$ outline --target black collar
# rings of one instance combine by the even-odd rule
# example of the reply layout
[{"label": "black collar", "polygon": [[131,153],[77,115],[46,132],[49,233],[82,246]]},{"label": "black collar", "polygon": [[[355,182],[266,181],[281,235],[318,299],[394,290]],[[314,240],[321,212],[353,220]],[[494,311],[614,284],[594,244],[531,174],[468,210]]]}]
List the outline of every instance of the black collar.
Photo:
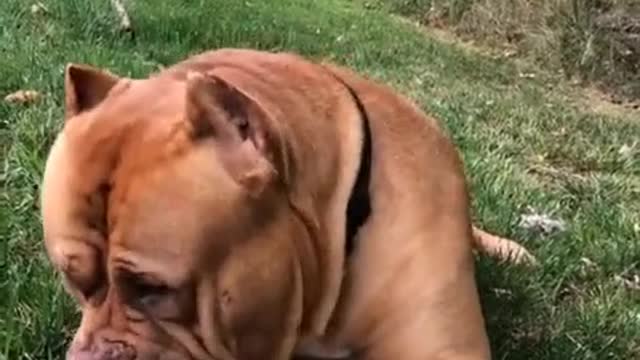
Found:
[{"label": "black collar", "polygon": [[371,141],[371,132],[367,113],[361,101],[353,89],[340,79],[339,79],[349,91],[360,113],[361,123],[363,135],[363,139],[360,162],[356,180],[347,204],[346,225],[345,257],[348,258],[354,250],[355,246],[355,237],[359,229],[367,220],[371,213],[370,184],[372,148]]}]

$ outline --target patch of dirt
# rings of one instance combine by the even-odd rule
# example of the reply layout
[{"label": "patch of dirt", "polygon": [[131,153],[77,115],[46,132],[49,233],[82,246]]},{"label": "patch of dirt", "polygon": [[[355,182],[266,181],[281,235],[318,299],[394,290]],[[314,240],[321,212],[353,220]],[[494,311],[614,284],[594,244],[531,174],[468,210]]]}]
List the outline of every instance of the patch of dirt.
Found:
[{"label": "patch of dirt", "polygon": [[[572,92],[568,96],[580,109],[587,109],[593,113],[617,117],[636,115],[640,116],[640,100],[632,101],[626,100],[612,93],[606,92],[594,85],[585,85],[576,81],[562,81]],[[394,16],[400,21],[411,25],[424,32],[430,37],[445,44],[458,47],[467,51],[496,59],[504,58],[509,59],[519,68],[536,68],[532,63],[520,57],[515,47],[509,47],[493,48],[481,45],[472,40],[463,38],[448,29],[443,25],[435,27],[427,26],[420,22],[400,16]],[[521,79],[534,78],[535,74],[531,72],[521,73]],[[559,77],[546,72],[549,78],[559,79]]]},{"label": "patch of dirt", "polygon": [[440,42],[450,45],[456,46],[460,48],[484,55],[486,56],[495,57],[497,52],[487,47],[480,46],[472,40],[464,39],[450,31],[445,30],[445,25],[435,27],[433,26],[425,26],[420,22],[401,16],[393,16],[396,20],[413,26],[417,29],[427,34],[431,37]]},{"label": "patch of dirt", "polygon": [[576,89],[581,92],[583,96],[576,100],[581,104],[595,113],[606,115],[621,116],[637,113],[640,117],[640,100],[632,102],[623,100],[611,94],[607,93],[593,86]]}]

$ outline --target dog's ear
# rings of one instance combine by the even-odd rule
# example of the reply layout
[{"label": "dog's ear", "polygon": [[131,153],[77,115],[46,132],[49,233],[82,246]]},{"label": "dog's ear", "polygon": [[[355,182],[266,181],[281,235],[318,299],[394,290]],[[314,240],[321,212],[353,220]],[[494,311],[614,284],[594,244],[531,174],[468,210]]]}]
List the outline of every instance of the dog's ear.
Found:
[{"label": "dog's ear", "polygon": [[266,133],[264,127],[266,115],[260,105],[240,90],[222,78],[213,74],[205,74],[192,72],[187,75],[187,116],[193,126],[196,136],[213,136],[219,141],[230,144],[246,141],[251,141],[255,148],[261,152],[265,151]]},{"label": "dog's ear", "polygon": [[253,192],[260,192],[276,172],[273,156],[275,151],[270,146],[270,134],[267,128],[268,116],[262,106],[248,95],[226,80],[212,73],[205,74],[196,72],[192,72],[187,75],[186,86],[186,117],[192,126],[194,138],[213,138],[220,148],[224,163],[237,180],[247,186]]},{"label": "dog's ear", "polygon": [[87,65],[77,64],[68,64],[65,69],[65,121],[82,112],[89,110],[99,104],[107,95],[120,78],[106,71],[100,70]]}]

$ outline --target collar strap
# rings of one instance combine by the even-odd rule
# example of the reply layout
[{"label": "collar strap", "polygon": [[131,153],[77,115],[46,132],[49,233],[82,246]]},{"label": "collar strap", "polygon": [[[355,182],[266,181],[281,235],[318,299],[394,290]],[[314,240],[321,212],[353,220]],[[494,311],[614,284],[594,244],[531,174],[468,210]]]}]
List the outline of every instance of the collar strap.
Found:
[{"label": "collar strap", "polygon": [[348,258],[353,252],[356,246],[355,239],[359,229],[369,218],[371,211],[370,187],[371,165],[372,152],[371,137],[371,132],[368,115],[360,99],[352,88],[341,79],[334,75],[345,87],[349,92],[353,99],[359,111],[361,122],[363,138],[360,163],[356,179],[347,204],[346,228],[345,257]]}]

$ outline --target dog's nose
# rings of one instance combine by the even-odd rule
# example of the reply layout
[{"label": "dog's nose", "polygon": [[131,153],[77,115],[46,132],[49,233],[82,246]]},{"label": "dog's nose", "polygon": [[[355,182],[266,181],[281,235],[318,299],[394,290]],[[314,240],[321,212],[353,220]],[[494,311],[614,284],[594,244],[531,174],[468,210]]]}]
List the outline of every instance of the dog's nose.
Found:
[{"label": "dog's nose", "polygon": [[100,341],[99,343],[87,349],[71,349],[67,355],[67,360],[136,360],[136,352],[133,347],[123,342]]}]

